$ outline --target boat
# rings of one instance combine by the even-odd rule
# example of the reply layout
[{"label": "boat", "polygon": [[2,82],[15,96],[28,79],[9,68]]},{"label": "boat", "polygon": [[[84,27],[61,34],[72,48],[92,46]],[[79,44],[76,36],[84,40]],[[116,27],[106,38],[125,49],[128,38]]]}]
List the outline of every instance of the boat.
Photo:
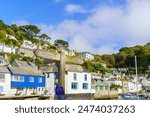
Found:
[{"label": "boat", "polygon": [[132,95],[130,94],[122,94],[122,97],[125,98],[131,98]]}]

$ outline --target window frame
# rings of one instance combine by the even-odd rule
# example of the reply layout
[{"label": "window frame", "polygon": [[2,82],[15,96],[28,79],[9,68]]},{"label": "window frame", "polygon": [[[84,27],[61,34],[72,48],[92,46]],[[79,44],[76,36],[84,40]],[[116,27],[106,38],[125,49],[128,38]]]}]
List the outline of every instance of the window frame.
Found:
[{"label": "window frame", "polygon": [[78,88],[78,83],[76,82],[72,82],[71,85],[71,89],[73,90],[77,90]]},{"label": "window frame", "polygon": [[42,83],[43,81],[42,77],[38,77],[38,83]]},{"label": "window frame", "polygon": [[87,90],[88,90],[88,86],[89,88],[88,83],[83,83],[82,85],[82,89]]},{"label": "window frame", "polygon": [[[34,82],[34,77],[29,77],[29,82]],[[31,79],[32,79],[32,80],[31,81]]]}]

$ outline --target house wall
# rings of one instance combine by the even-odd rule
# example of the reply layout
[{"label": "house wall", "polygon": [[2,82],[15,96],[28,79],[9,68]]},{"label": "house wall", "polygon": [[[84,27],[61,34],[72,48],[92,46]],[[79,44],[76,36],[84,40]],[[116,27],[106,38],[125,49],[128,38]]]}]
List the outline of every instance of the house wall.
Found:
[{"label": "house wall", "polygon": [[149,88],[150,85],[150,81],[148,80],[146,79],[148,78],[144,78],[142,81],[143,86],[148,86]]},{"label": "house wall", "polygon": [[[91,93],[91,74],[89,73],[83,72],[83,73],[71,72],[67,72],[69,73],[65,75],[65,94],[78,94],[87,93]],[[78,83],[78,85],[77,89],[72,89],[71,86],[72,83]],[[88,89],[83,89],[83,83],[88,83]],[[76,73],[77,76],[77,80],[74,80],[74,73]],[[84,81],[85,74],[87,74],[87,81]]]},{"label": "house wall", "polygon": [[79,56],[84,59],[87,60],[94,60],[94,56],[92,54],[86,53],[80,53],[80,55]]},{"label": "house wall", "polygon": [[22,43],[21,47],[33,50],[36,49],[37,49],[37,45],[32,43],[31,41],[24,40],[23,45]]},{"label": "house wall", "polygon": [[[45,89],[48,90],[48,93],[54,95],[55,93],[55,85],[54,87],[55,81],[54,83],[55,77],[55,73],[48,73],[46,75],[46,82]],[[47,75],[49,74],[49,76]]]},{"label": "house wall", "polygon": [[37,79],[39,78],[35,77],[34,78],[36,79],[34,83],[28,82],[28,78],[30,77],[25,76],[25,82],[19,82],[11,81],[13,76],[10,75],[12,74],[6,73],[5,74],[5,80],[4,82],[0,82],[0,86],[3,90],[3,92],[0,92],[1,93],[6,95],[4,96],[14,96],[16,93],[17,92],[21,94],[22,95],[31,95],[32,92],[33,94],[33,90],[38,94],[43,94],[45,90],[45,79],[46,78],[42,77],[43,78],[43,82],[41,83],[37,83]]},{"label": "house wall", "polygon": [[3,92],[6,96],[9,95],[14,95],[16,91],[16,90],[11,88],[11,74],[9,73],[4,73],[5,81],[4,82],[0,82],[0,86],[3,88]]},{"label": "house wall", "polygon": [[[12,77],[17,76],[23,76],[24,77],[24,81],[23,82],[17,81],[11,81],[11,87],[15,88],[19,87],[18,88],[30,87],[28,88],[41,87],[45,87],[45,77],[43,76],[34,76],[24,75],[16,74],[12,74]],[[34,78],[34,82],[29,82],[30,77],[33,77]],[[42,82],[38,82],[38,78],[42,78]]]},{"label": "house wall", "polygon": [[0,44],[0,52],[15,53],[16,51],[16,49],[12,47],[6,45]]}]

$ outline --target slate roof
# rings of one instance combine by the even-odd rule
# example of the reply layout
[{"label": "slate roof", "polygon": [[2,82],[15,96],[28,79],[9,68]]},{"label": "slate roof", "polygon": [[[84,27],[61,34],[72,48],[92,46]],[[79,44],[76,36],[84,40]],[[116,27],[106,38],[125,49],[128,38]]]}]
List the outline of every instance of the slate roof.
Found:
[{"label": "slate roof", "polygon": [[8,67],[12,74],[21,74],[25,75],[38,76],[44,76],[42,71],[40,70],[33,69],[24,67]]},{"label": "slate roof", "polygon": [[36,66],[33,62],[29,62],[17,60],[15,60],[17,64],[21,67],[36,67]]},{"label": "slate roof", "polygon": [[82,67],[84,66],[72,64],[66,64],[65,69],[65,71],[76,72],[84,72],[86,70]]},{"label": "slate roof", "polygon": [[50,66],[41,67],[40,70],[42,70],[44,72],[58,72],[58,67],[57,69],[56,65],[48,65]]},{"label": "slate roof", "polygon": [[10,73],[9,69],[5,66],[0,66],[0,73]]}]

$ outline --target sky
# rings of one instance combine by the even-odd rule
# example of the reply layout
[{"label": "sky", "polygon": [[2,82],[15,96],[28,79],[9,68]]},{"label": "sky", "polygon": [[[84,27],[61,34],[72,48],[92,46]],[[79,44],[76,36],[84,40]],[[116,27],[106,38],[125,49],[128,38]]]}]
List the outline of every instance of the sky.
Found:
[{"label": "sky", "polygon": [[150,42],[150,0],[0,0],[0,19],[4,21],[5,23],[10,24],[24,25],[31,24],[37,25],[41,29],[42,33],[46,33],[52,38],[51,42],[53,43],[56,39],[62,39],[68,41],[70,49],[80,51],[78,52],[88,51],[95,54],[110,54],[118,52],[122,47],[129,47],[137,45],[143,45]]}]

